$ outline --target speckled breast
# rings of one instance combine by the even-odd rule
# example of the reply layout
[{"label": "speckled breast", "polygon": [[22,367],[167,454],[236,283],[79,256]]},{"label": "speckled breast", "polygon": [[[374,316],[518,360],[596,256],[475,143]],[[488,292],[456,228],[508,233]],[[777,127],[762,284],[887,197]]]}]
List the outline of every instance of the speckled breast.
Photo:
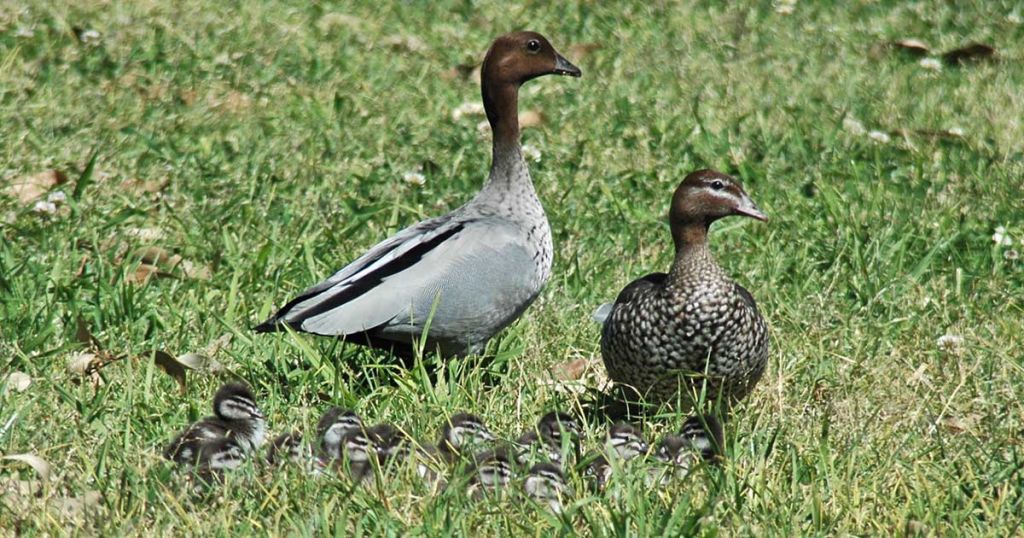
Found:
[{"label": "speckled breast", "polygon": [[628,303],[617,304],[603,327],[601,346],[603,359],[611,379],[617,383],[634,387],[648,402],[669,403],[689,400],[691,394],[698,394],[707,379],[706,401],[714,401],[721,393],[723,400],[736,401],[744,397],[762,376],[768,356],[767,327],[755,306],[747,303],[741,295],[734,291],[734,285],[730,282],[712,289],[703,289],[700,294],[687,293],[668,285]]}]

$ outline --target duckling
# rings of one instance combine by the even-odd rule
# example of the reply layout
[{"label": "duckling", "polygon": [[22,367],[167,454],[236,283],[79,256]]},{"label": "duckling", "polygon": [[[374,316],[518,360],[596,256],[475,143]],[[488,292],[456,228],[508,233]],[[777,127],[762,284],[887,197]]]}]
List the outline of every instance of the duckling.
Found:
[{"label": "duckling", "polygon": [[239,383],[227,383],[220,388],[215,395],[213,405],[214,415],[206,417],[192,424],[172,440],[164,449],[164,457],[180,464],[194,463],[197,456],[199,446],[202,442],[227,437],[233,440],[243,452],[251,452],[259,448],[264,442],[266,423],[265,419],[248,387]]},{"label": "duckling", "polygon": [[216,439],[202,440],[195,446],[196,454],[193,478],[194,482],[194,492],[199,493],[206,487],[223,482],[225,472],[236,469],[241,466],[245,458],[245,452],[234,439],[227,437],[221,437]]},{"label": "duckling", "polygon": [[670,405],[684,397],[688,404],[696,403],[689,395],[706,386],[706,401],[723,403],[726,409],[751,391],[762,376],[767,362],[769,347],[767,326],[752,295],[729,277],[713,257],[707,239],[710,226],[715,220],[732,215],[744,216],[763,221],[768,220],[735,179],[715,170],[699,170],[686,176],[674,192],[669,213],[670,226],[675,248],[675,259],[668,273],[653,273],[636,280],[625,287],[604,319],[601,340],[602,357],[610,378],[620,386],[631,387],[649,402]]},{"label": "duckling", "polygon": [[694,452],[689,450],[690,444],[688,440],[681,435],[671,434],[666,434],[662,439],[654,452],[652,464],[648,469],[648,477],[647,484],[651,486],[669,484],[673,479],[682,478],[692,468],[697,456]]},{"label": "duckling", "polygon": [[561,445],[556,442],[551,436],[545,433],[540,433],[534,428],[523,433],[514,443],[516,450],[515,458],[518,464],[524,466],[529,464],[536,454],[542,458],[555,464],[561,464],[562,458]]},{"label": "duckling", "polygon": [[411,450],[409,446],[410,440],[406,433],[389,424],[379,424],[365,430],[367,437],[371,442],[379,463],[382,467],[389,462],[404,460],[409,454]]},{"label": "duckling", "polygon": [[581,443],[585,438],[585,432],[580,421],[568,413],[557,411],[551,411],[542,416],[537,425],[537,431],[542,435],[550,437],[561,453],[563,461],[568,455],[578,459],[580,453]]},{"label": "duckling", "polygon": [[303,441],[302,433],[298,431],[291,432],[280,434],[271,441],[268,446],[267,463],[271,465],[276,465],[288,461],[294,463],[299,463],[306,462],[311,455]]},{"label": "duckling", "polygon": [[697,451],[705,462],[716,463],[722,458],[724,447],[724,434],[721,422],[713,415],[708,414],[700,416],[690,416],[684,423],[679,434],[687,443],[690,448]]},{"label": "duckling", "polygon": [[528,472],[523,484],[524,491],[529,498],[545,506],[553,513],[560,515],[563,511],[563,499],[573,496],[573,490],[566,481],[561,469],[557,465],[542,462],[534,465]]},{"label": "duckling", "polygon": [[492,493],[498,493],[510,483],[514,476],[514,458],[508,447],[500,446],[479,452],[474,455],[469,471],[470,478],[467,493],[473,500],[479,500]]},{"label": "duckling", "polygon": [[328,461],[339,459],[342,451],[341,442],[343,437],[350,432],[361,431],[364,427],[361,419],[355,412],[334,406],[327,409],[317,423],[317,434],[319,442],[320,456]]},{"label": "duckling", "polygon": [[437,450],[441,457],[450,464],[457,462],[464,450],[475,446],[495,441],[495,437],[479,417],[465,412],[455,413],[442,428]]},{"label": "duckling", "polygon": [[628,461],[644,454],[648,452],[649,448],[648,444],[644,440],[642,434],[639,428],[632,424],[622,422],[615,424],[609,429],[606,440],[606,445],[611,448],[614,455],[622,461]]},{"label": "duckling", "polygon": [[612,466],[606,455],[596,452],[591,452],[582,459],[586,465],[583,472],[584,479],[590,484],[592,489],[596,492],[604,490],[611,478],[612,474]]},{"label": "duckling", "polygon": [[373,479],[373,467],[376,457],[373,444],[368,435],[362,431],[356,430],[347,432],[342,438],[340,444],[342,457],[334,462],[334,466],[347,474],[348,478],[354,483],[366,482]]}]

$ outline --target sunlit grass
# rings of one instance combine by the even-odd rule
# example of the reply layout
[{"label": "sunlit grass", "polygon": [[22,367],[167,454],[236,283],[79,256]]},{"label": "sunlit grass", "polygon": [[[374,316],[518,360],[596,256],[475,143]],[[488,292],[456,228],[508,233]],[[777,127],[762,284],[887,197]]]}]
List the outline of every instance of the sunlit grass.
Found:
[{"label": "sunlit grass", "polygon": [[[48,488],[39,496],[0,495],[0,528],[48,534],[71,528],[90,534],[287,532],[329,534],[397,532],[547,535],[553,532],[610,535],[976,534],[1002,536],[1021,533],[1024,402],[1024,263],[1007,252],[1024,250],[1024,49],[1024,30],[1011,3],[858,3],[829,8],[803,1],[787,16],[769,1],[750,6],[678,3],[349,2],[335,6],[243,1],[229,5],[200,2],[22,2],[0,7],[0,175],[5,183],[51,168],[68,174],[67,199],[52,216],[7,197],[0,199],[0,373],[25,372],[33,384],[0,395],[0,454],[36,453],[54,465]],[[355,408],[371,421],[392,421],[419,437],[433,439],[444,415],[471,409],[505,437],[513,437],[547,409],[579,409],[581,400],[550,385],[550,368],[577,358],[599,359],[598,331],[589,314],[634,277],[668,267],[672,247],[663,220],[671,190],[687,171],[707,165],[734,174],[772,219],[768,224],[722,221],[710,235],[718,259],[757,299],[772,328],[768,374],[727,425],[727,463],[699,471],[682,485],[653,491],[623,476],[619,495],[593,495],[574,474],[577,497],[563,519],[513,498],[475,503],[452,491],[434,499],[405,481],[353,492],[344,481],[247,466],[208,500],[191,496],[159,450],[179,428],[205,413],[221,376],[190,372],[185,393],[147,358],[153,349],[196,353],[227,333],[233,341],[213,356],[224,368],[254,385],[274,431],[311,427],[329,401]],[[400,227],[461,205],[482,183],[489,161],[489,140],[476,129],[481,116],[452,119],[452,109],[480,98],[476,81],[448,71],[477,61],[496,34],[527,27],[544,32],[563,53],[580,44],[600,45],[577,58],[583,79],[539,78],[524,89],[521,107],[542,113],[543,123],[523,135],[542,155],[530,168],[556,237],[554,276],[536,305],[489,347],[490,364],[472,358],[447,364],[436,376],[398,369],[386,357],[324,339],[250,333],[273,309]],[[933,71],[897,54],[870,52],[879,42],[906,37],[923,39],[937,53],[977,40],[997,47],[1001,61]],[[170,276],[136,284],[138,248],[156,246],[211,272],[208,281],[171,267]],[[79,318],[115,358],[92,379],[68,371]],[[91,491],[102,493],[101,511],[72,519],[54,506]],[[1,461],[0,492],[36,476],[23,464]],[[643,425],[650,435],[677,428],[683,417],[662,417]],[[958,349],[940,349],[937,340],[947,334],[963,337]],[[1003,225],[1015,244],[998,246],[991,237]],[[127,179],[168,183],[153,194]],[[914,132],[953,129],[964,135],[936,138]],[[850,126],[891,135],[883,144]],[[402,180],[410,171],[424,174],[423,187]],[[600,439],[604,424],[589,424],[590,439]]]}]

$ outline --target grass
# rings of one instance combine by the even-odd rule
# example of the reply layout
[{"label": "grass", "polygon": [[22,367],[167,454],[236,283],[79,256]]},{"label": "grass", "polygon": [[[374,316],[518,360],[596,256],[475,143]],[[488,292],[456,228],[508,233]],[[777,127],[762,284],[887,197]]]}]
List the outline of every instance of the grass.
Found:
[{"label": "grass", "polygon": [[[740,6],[715,3],[482,2],[215,2],[14,2],[0,8],[0,173],[6,182],[53,167],[70,175],[69,201],[52,216],[11,198],[0,199],[0,372],[26,372],[33,382],[26,391],[0,390],[0,454],[34,453],[52,463],[53,475],[38,495],[19,495],[14,481],[37,479],[22,463],[0,459],[0,530],[25,534],[260,533],[330,534],[635,535],[1011,535],[1023,532],[1024,264],[1006,253],[1024,250],[1024,92],[1024,26],[1007,17],[1023,10],[1013,2],[798,4],[788,16],[767,1]],[[617,495],[578,495],[565,519],[513,499],[473,503],[455,493],[432,499],[403,481],[384,488],[351,490],[342,480],[311,480],[295,470],[270,472],[253,465],[231,476],[224,492],[204,500],[190,496],[158,450],[183,424],[204,414],[223,375],[189,371],[185,393],[148,358],[155,348],[177,355],[201,350],[224,334],[234,339],[213,358],[256,388],[274,430],[310,426],[329,401],[353,407],[373,421],[394,421],[418,436],[433,437],[442,416],[468,408],[508,437],[551,407],[578,408],[580,399],[548,384],[550,367],[576,359],[599,359],[599,336],[588,314],[635,276],[667,267],[672,251],[662,218],[673,186],[690,170],[708,165],[735,174],[772,220],[767,225],[727,220],[715,226],[711,240],[722,264],[755,295],[772,327],[772,349],[767,375],[727,426],[727,464],[698,471],[683,483],[654,492],[626,479]],[[525,26],[544,32],[563,53],[573,44],[600,44],[578,60],[583,79],[538,79],[525,88],[521,106],[543,112],[544,123],[523,135],[543,156],[530,167],[555,233],[555,274],[538,302],[488,349],[497,359],[449,362],[434,383],[422,370],[398,371],[386,357],[299,335],[255,336],[247,329],[285,301],[405,224],[455,208],[480,187],[490,154],[474,118],[452,121],[453,108],[479,99],[476,81],[440,76],[456,65],[476,62],[494,35]],[[871,54],[873,44],[913,36],[941,52],[977,40],[995,45],[1003,61],[932,71],[894,53]],[[210,270],[210,279],[190,278],[179,264],[168,276],[137,285],[134,249],[154,246]],[[84,348],[75,334],[79,319],[112,355],[125,356],[89,378],[67,370],[67,359]],[[853,120],[878,131],[963,128],[963,137],[894,136],[885,144],[852,130]],[[100,491],[100,508],[75,515],[67,502]],[[651,436],[679,424],[681,416],[664,416],[644,424]],[[131,178],[168,183],[157,195],[122,183]],[[1007,226],[1016,244],[1006,248],[991,241],[996,226]],[[420,168],[427,178],[423,188],[404,184],[401,175]],[[945,333],[963,337],[959,349],[943,351],[936,342]],[[391,47],[387,36],[412,36]],[[589,424],[592,439],[605,426]]]}]

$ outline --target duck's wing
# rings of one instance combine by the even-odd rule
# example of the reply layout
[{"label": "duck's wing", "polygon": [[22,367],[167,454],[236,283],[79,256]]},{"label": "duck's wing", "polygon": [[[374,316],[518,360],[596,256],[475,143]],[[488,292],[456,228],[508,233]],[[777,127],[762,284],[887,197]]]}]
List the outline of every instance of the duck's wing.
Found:
[{"label": "duck's wing", "polygon": [[736,292],[741,298],[747,306],[751,308],[754,312],[758,312],[758,308],[756,302],[754,298],[751,293],[739,284],[734,284],[734,288]]},{"label": "duck's wing", "polygon": [[652,288],[663,285],[668,274],[659,272],[646,275],[633,281],[624,288],[619,294],[614,303],[606,303],[599,306],[592,315],[592,319],[598,323],[603,325],[612,312],[616,305],[632,302],[636,298]]},{"label": "duck's wing", "polygon": [[477,219],[467,219],[448,215],[427,220],[405,229],[381,243],[324,281],[308,289],[284,306],[272,317],[255,328],[258,333],[279,330],[286,325],[296,330],[323,335],[341,336],[362,333],[392,322],[408,322],[411,304],[430,290],[437,290],[446,283],[473,277],[473,271],[460,266],[468,260],[486,264],[509,239],[508,235]]}]

